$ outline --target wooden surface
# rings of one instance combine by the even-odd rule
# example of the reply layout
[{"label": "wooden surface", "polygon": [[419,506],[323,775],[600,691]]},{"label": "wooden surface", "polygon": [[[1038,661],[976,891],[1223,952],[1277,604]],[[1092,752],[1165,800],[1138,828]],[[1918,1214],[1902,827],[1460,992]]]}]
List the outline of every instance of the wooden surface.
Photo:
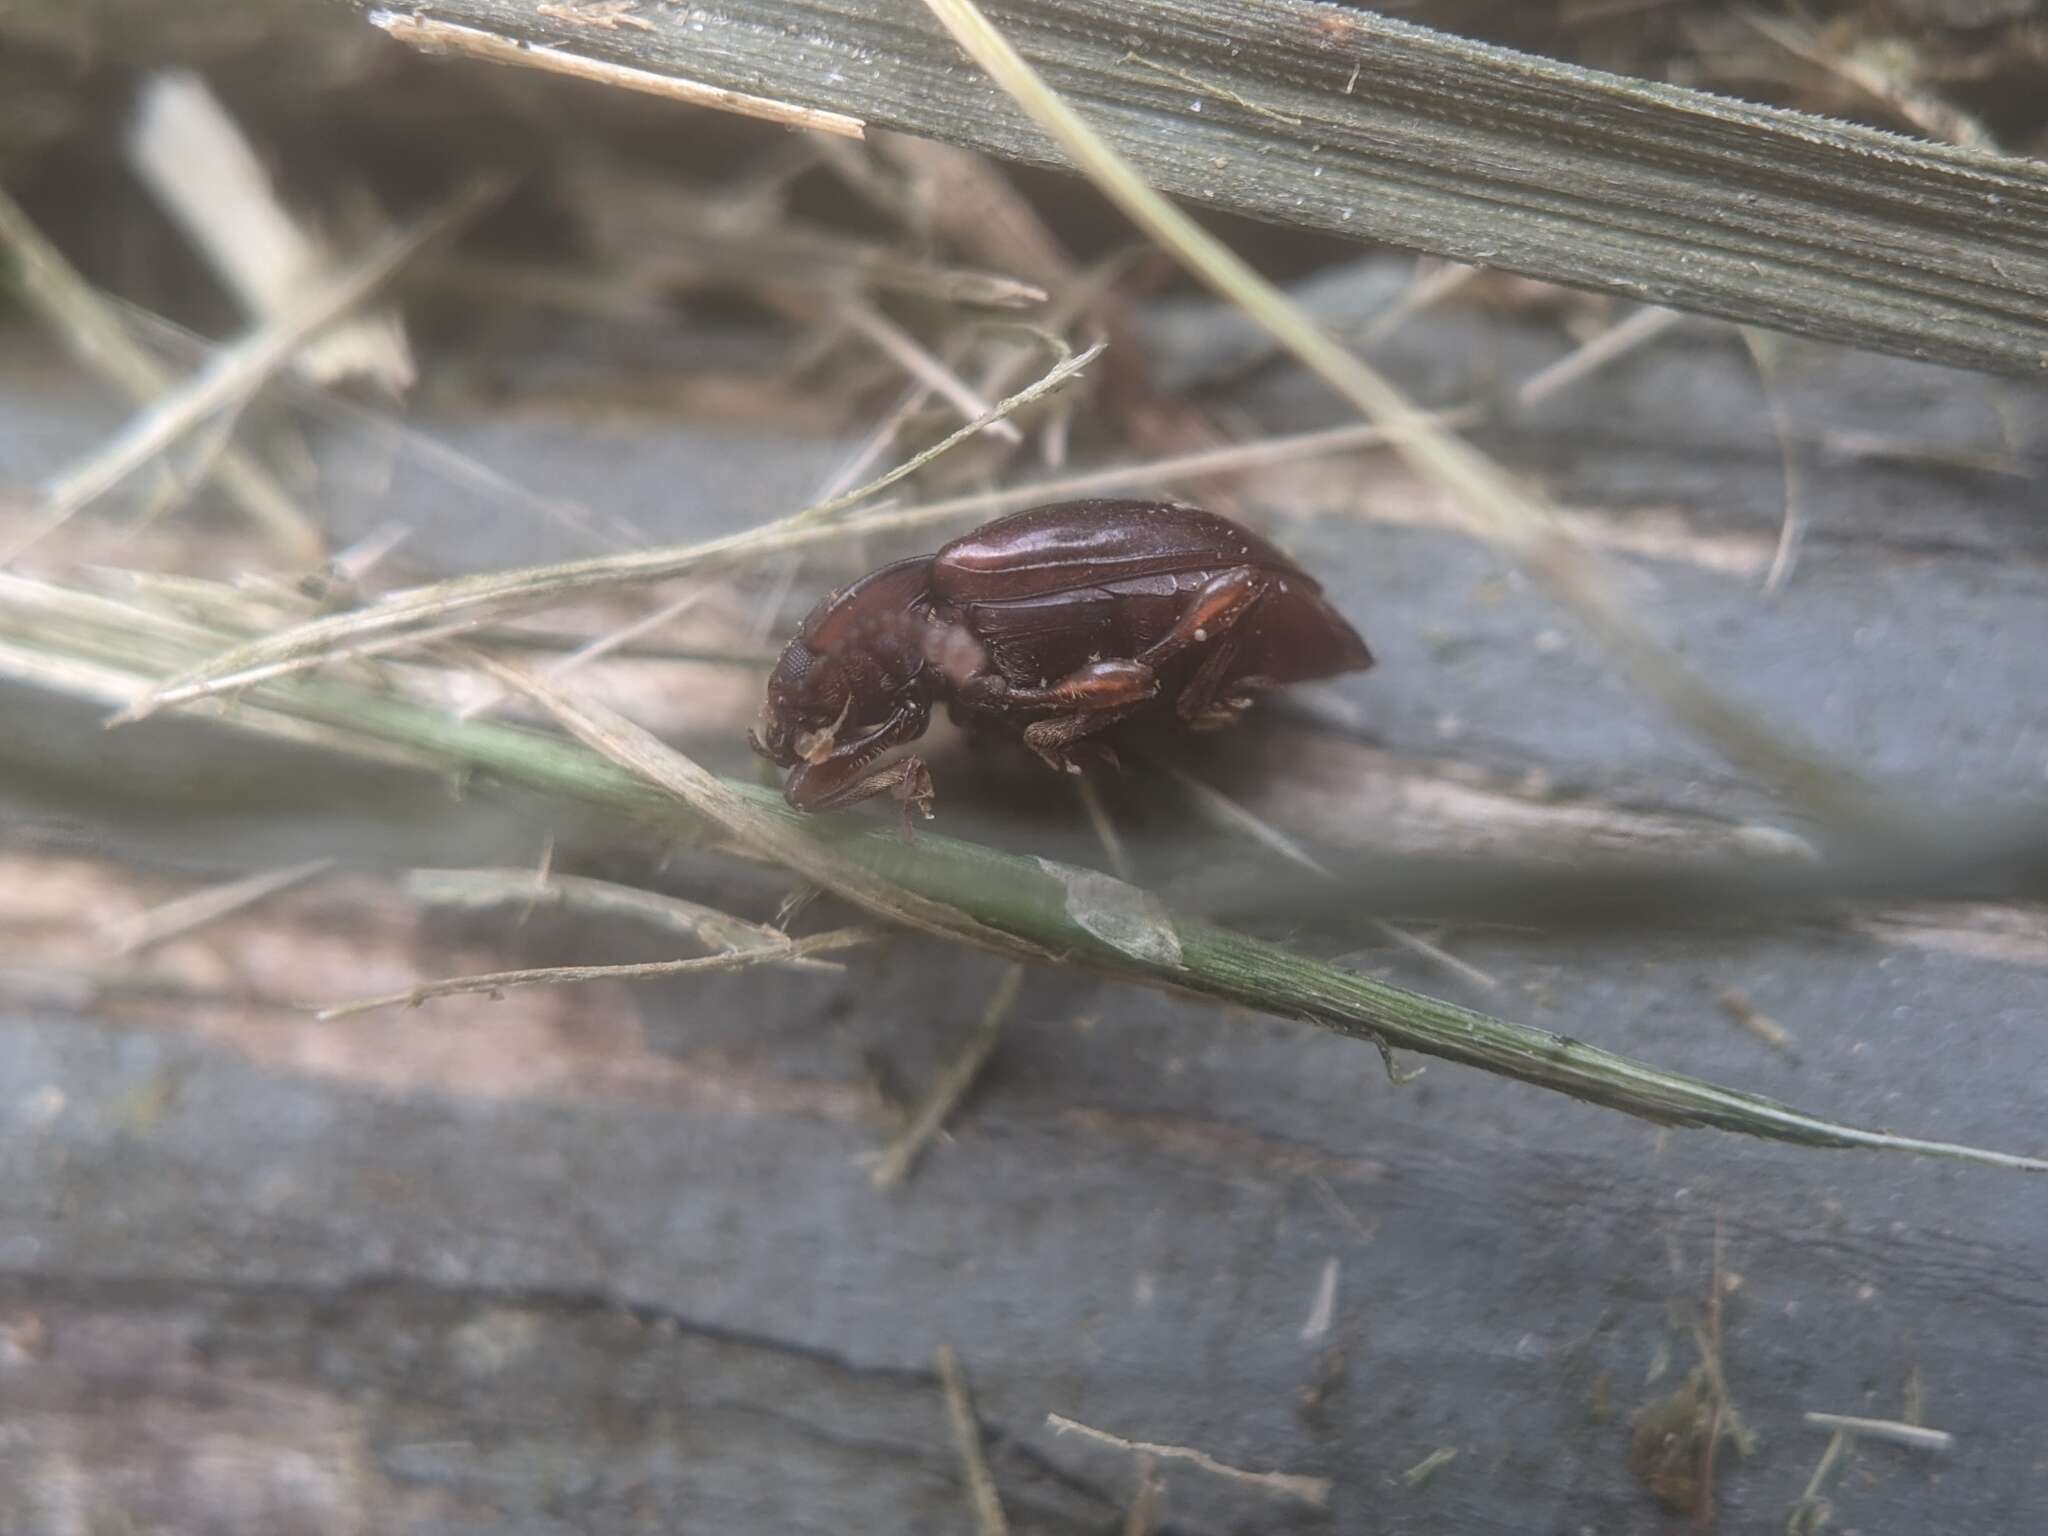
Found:
[{"label": "wooden surface", "polygon": [[[843,977],[744,974],[637,988],[518,993],[320,1026],[295,1008],[470,969],[669,954],[660,936],[540,912],[422,913],[393,881],[406,865],[557,862],[770,916],[782,890],[769,877],[663,851],[530,800],[236,742],[196,718],[106,736],[91,713],[12,686],[0,706],[0,1528],[39,1535],[130,1521],[223,1532],[966,1531],[970,1516],[931,1355],[950,1342],[967,1365],[1013,1529],[1115,1530],[1136,1484],[1129,1458],[1047,1430],[1048,1412],[1244,1466],[1332,1478],[1327,1512],[1170,1465],[1169,1531],[1676,1531],[1628,1472],[1629,1420],[1695,1363],[1682,1303],[1703,1296],[1723,1232],[1727,1378],[1758,1449],[1720,1457],[1723,1530],[1779,1529],[1827,1442],[1804,1410],[1900,1416],[1911,1392],[1957,1446],[1939,1457],[1864,1442],[1828,1485],[1839,1529],[2000,1533],[2027,1528],[2048,1492],[2048,1198],[2039,1182],[1965,1168],[1672,1134],[1443,1065],[1396,1089],[1371,1049],[1308,1029],[1032,971],[986,1076],[903,1190],[877,1195],[862,1163],[889,1134],[872,1074],[914,1095],[969,1038],[1000,965],[915,940],[850,957]],[[2001,420],[2040,433],[2042,394],[1911,364],[1797,350],[1780,387],[1806,446],[1808,543],[1789,587],[1760,595],[1783,504],[1779,444],[1741,343],[1702,326],[1484,435],[1632,562],[1639,599],[1697,660],[1890,784],[1949,806],[2040,799],[2048,769],[2038,698],[2048,630],[2039,453],[2005,463]],[[1631,696],[1611,665],[1484,551],[1433,526],[1427,498],[1378,457],[1264,477],[1253,506],[1359,620],[1382,666],[1306,701],[1347,728],[1279,719],[1197,756],[1201,771],[1295,834],[1353,846],[1440,849],[1704,842],[1772,821],[1771,808]],[[1491,997],[1368,934],[1358,963],[1502,1012],[1849,1119],[2039,1153],[2048,924],[2033,910],[1951,909],[1722,941],[1571,942],[1453,932],[1446,942],[1501,981]],[[641,418],[595,426],[517,391],[487,412],[441,411],[422,425],[534,490],[632,519],[652,539],[738,526],[800,502],[844,445]],[[313,428],[339,536],[401,520],[416,570],[474,568],[581,551],[583,536],[360,431]],[[1524,376],[1565,349],[1549,319],[1451,315],[1414,322],[1379,354],[1415,394],[1442,403]],[[1033,766],[939,742],[932,761],[949,826],[1100,860],[1065,792]],[[115,407],[15,333],[0,350],[0,463],[11,480],[40,474],[112,424]],[[1172,381],[1223,380],[1253,420],[1305,428],[1332,410],[1206,305],[1174,305],[1147,318]],[[210,879],[321,854],[345,855],[345,871],[113,968],[97,927]],[[680,662],[620,674],[642,717],[732,767],[755,679]],[[1169,867],[1191,834],[1153,781],[1110,786],[1141,870]],[[1365,266],[1310,290],[1339,324],[1385,300],[1396,272]],[[785,603],[792,616],[877,548],[807,562]],[[1785,1027],[1796,1056],[1736,1027],[1716,999],[1732,988]],[[1419,1487],[1402,1474],[1443,1446],[1459,1454]],[[2000,457],[1999,472],[1933,462],[1933,453]],[[1920,455],[1869,457],[1850,430]],[[1334,1264],[1327,1330],[1309,1327]]]},{"label": "wooden surface", "polygon": [[[1312,0],[1010,0],[986,6],[991,19],[1154,184],[1196,204],[1392,244],[1691,310],[1967,366],[2028,375],[2048,366],[2048,179],[2042,167],[1516,54]],[[1056,150],[960,52],[918,0],[736,0],[649,9],[630,26],[599,26],[576,8],[527,0],[447,0],[430,8],[433,18],[863,120],[1030,163],[1060,164]]]}]

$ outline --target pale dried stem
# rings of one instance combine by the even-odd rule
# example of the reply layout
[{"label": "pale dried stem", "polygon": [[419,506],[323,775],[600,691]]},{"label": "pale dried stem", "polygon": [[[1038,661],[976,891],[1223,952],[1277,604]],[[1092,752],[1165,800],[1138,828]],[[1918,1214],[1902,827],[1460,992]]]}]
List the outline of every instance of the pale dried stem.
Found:
[{"label": "pale dried stem", "polygon": [[503,185],[491,180],[472,184],[441,209],[406,232],[380,242],[347,271],[309,291],[298,304],[217,353],[197,374],[158,398],[94,454],[45,486],[43,515],[31,529],[0,549],[0,566],[8,563],[207,419],[253,392],[305,342],[315,337],[381,286],[420,248],[474,212]]},{"label": "pale dried stem", "polygon": [[[686,899],[601,880],[528,870],[526,869],[421,869],[410,872],[403,881],[409,897],[425,905],[479,908],[516,904],[528,911],[544,906],[604,917],[625,917],[666,932],[689,936],[727,953],[782,944],[788,936],[781,931]],[[793,970],[839,974],[844,968],[836,962],[787,957],[764,962]]]},{"label": "pale dried stem", "polygon": [[794,548],[847,533],[941,521],[948,513],[928,508],[917,514],[892,513],[825,524],[828,515],[871,497],[995,420],[1057,388],[1101,352],[1100,345],[1062,361],[1033,385],[1000,403],[987,417],[968,424],[929,449],[856,490],[766,526],[696,544],[460,578],[389,597],[368,609],[315,621],[228,652],[148,693],[113,723],[140,720],[160,708],[241,686],[254,675],[273,677],[319,665],[337,648],[371,635],[385,635],[452,612],[523,610],[606,588],[661,579]]},{"label": "pale dried stem", "polygon": [[[62,337],[80,359],[138,403],[150,401],[176,386],[175,376],[132,339],[113,306],[97,293],[33,224],[15,202],[0,189],[0,245],[13,253],[15,287],[48,325]],[[243,451],[229,444],[212,468],[223,492],[277,541],[281,555],[292,565],[309,565],[317,561],[324,543],[316,522],[298,506],[267,470]]]},{"label": "pale dried stem", "polygon": [[316,1020],[327,1022],[393,1007],[415,1007],[431,999],[464,994],[496,994],[519,987],[579,984],[598,981],[628,981],[737,970],[873,942],[887,936],[886,928],[850,927],[797,939],[691,959],[636,964],[552,967],[505,971],[429,982],[401,991],[320,1009],[315,1014]]},{"label": "pale dried stem", "polygon": [[1191,1447],[1133,1440],[1088,1425],[1057,1413],[1048,1413],[1046,1423],[1058,1434],[1077,1434],[1103,1445],[1164,1461],[1180,1461],[1227,1480],[1319,1508],[1326,1507],[1332,1487],[1331,1480],[1322,1477],[1245,1470],[1222,1463],[1206,1453]]},{"label": "pale dried stem", "polygon": [[[867,302],[848,296],[834,306],[839,318],[897,364],[909,376],[948,402],[963,419],[971,422],[990,418],[993,408],[975,390],[910,335]],[[1022,433],[1013,423],[1001,418],[989,420],[982,432],[1013,445],[1022,443]]]},{"label": "pale dried stem", "polygon": [[1810,1426],[1881,1440],[1919,1450],[1944,1451],[1954,1448],[1955,1436],[1948,1432],[1899,1421],[1808,1411],[1803,1414],[1804,1422]]},{"label": "pale dried stem", "polygon": [[1485,268],[1454,263],[1439,265],[1436,270],[1418,276],[1398,298],[1370,320],[1355,336],[1354,344],[1362,350],[1369,350],[1392,335],[1410,319],[1436,306],[1484,274]]},{"label": "pale dried stem", "polygon": [[1528,409],[1540,404],[1652,340],[1671,331],[1691,318],[1680,311],[1646,306],[1602,331],[1523,381],[1515,390],[1516,403]]},{"label": "pale dried stem", "polygon": [[985,1456],[978,1419],[963,1368],[951,1345],[941,1345],[934,1356],[947,1402],[949,1420],[965,1473],[979,1536],[1007,1536],[1008,1526],[994,1480]]},{"label": "pale dried stem", "polygon": [[[212,269],[252,315],[268,320],[289,314],[303,293],[332,271],[332,256],[287,212],[254,150],[237,123],[198,75],[182,70],[164,70],[145,81],[125,146],[130,165]],[[339,321],[297,353],[292,367],[315,385],[360,374],[396,394],[413,384],[416,372],[401,318],[389,308]]]},{"label": "pale dried stem", "polygon": [[892,1188],[904,1180],[922,1152],[966,1094],[992,1055],[1021,984],[1023,967],[1014,964],[1008,967],[989,1001],[977,1030],[961,1053],[943,1069],[882,1156],[870,1176],[876,1189]]},{"label": "pale dried stem", "polygon": [[[1337,876],[1286,833],[1232,798],[1173,763],[1154,758],[1154,767],[1162,767],[1188,790],[1199,809],[1212,824],[1247,836],[1321,880],[1335,883]],[[1499,981],[1483,969],[1457,957],[1440,946],[1384,919],[1375,918],[1372,925],[1390,940],[1487,993],[1499,990]]]},{"label": "pale dried stem", "polygon": [[300,885],[331,869],[336,861],[325,856],[278,869],[262,871],[173,899],[108,927],[104,933],[110,958],[119,958],[188,933],[243,910],[268,897]]},{"label": "pale dried stem", "polygon": [[534,68],[596,83],[782,124],[857,139],[864,136],[865,125],[857,118],[705,84],[684,78],[615,64],[557,48],[531,44],[479,28],[438,21],[414,14],[378,10],[370,12],[370,21],[396,39],[429,53],[457,54],[499,64]]},{"label": "pale dried stem", "polygon": [[549,681],[486,656],[476,656],[473,662],[499,681],[543,707],[574,736],[615,763],[668,792],[752,852],[778,863],[874,914],[936,936],[964,940],[1013,957],[1050,959],[1036,947],[980,923],[958,909],[919,895],[866,869],[746,802],[717,777],[622,716],[591,699],[573,696]]}]

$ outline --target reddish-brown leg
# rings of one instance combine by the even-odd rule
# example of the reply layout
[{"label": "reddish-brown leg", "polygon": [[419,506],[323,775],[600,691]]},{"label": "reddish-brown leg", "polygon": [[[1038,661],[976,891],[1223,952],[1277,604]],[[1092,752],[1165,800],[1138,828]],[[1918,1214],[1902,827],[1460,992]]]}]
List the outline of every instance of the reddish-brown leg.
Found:
[{"label": "reddish-brown leg", "polygon": [[1240,622],[1274,585],[1272,576],[1254,567],[1238,567],[1218,573],[1194,593],[1169,632],[1135,659],[1155,669],[1192,647],[1216,641]]},{"label": "reddish-brown leg", "polygon": [[1035,722],[1023,731],[1023,741],[1050,767],[1059,772],[1080,773],[1080,768],[1065,750],[1083,738],[1101,730],[1132,713],[1139,705],[1133,704],[1124,707],[1091,711],[1056,717]]},{"label": "reddish-brown leg", "polygon": [[1233,675],[1232,670],[1239,658],[1239,646],[1227,639],[1215,647],[1176,699],[1176,714],[1193,731],[1206,732],[1231,726],[1253,704],[1256,693],[1272,686],[1269,677]]},{"label": "reddish-brown leg", "polygon": [[[992,672],[968,680],[961,690],[962,700],[982,709],[1060,708],[1069,711],[1031,724],[1022,732],[1025,743],[1057,771],[1079,771],[1065,751],[1075,742],[1122,719],[1153,698],[1159,689],[1158,668],[1192,647],[1216,642],[1228,633],[1271,588],[1273,577],[1253,567],[1240,567],[1218,573],[1194,593],[1169,632],[1133,660],[1094,660],[1044,688],[1019,688]],[[1179,701],[1184,719],[1207,725],[1219,709],[1217,697],[1230,660],[1228,654],[1208,660]],[[1196,717],[1185,713],[1190,704],[1199,705]],[[1230,710],[1241,706],[1225,701]]]},{"label": "reddish-brown leg", "polygon": [[889,791],[905,804],[906,821],[912,806],[929,817],[933,792],[929,772],[921,759],[909,756],[870,772],[862,772],[873,759],[891,747],[922,735],[929,721],[929,702],[921,701],[905,706],[881,725],[840,745],[816,762],[799,762],[791,771],[783,789],[786,801],[797,809],[809,811],[839,810]]},{"label": "reddish-brown leg", "polygon": [[1090,662],[1057,681],[1042,687],[1018,687],[996,673],[980,673],[961,686],[961,702],[981,710],[1025,710],[1049,708],[1090,712],[1103,709],[1124,709],[1150,700],[1158,690],[1158,680],[1151,666],[1129,660],[1102,660]]},{"label": "reddish-brown leg", "polygon": [[[908,756],[844,785],[804,793],[799,807],[807,811],[826,811],[843,809],[885,793],[890,793],[904,805],[906,825],[913,809],[928,818],[932,816],[933,786],[927,765],[917,756]],[[805,770],[800,767],[792,778],[793,785]]]},{"label": "reddish-brown leg", "polygon": [[1074,741],[1121,718],[1150,701],[1158,691],[1158,678],[1152,667],[1125,659],[1090,662],[1053,684],[1036,688],[1013,688],[998,674],[982,674],[962,690],[965,702],[984,713],[1052,708],[1066,712],[1029,724],[1022,733],[1024,742],[1056,771],[1079,771],[1063,750]]}]

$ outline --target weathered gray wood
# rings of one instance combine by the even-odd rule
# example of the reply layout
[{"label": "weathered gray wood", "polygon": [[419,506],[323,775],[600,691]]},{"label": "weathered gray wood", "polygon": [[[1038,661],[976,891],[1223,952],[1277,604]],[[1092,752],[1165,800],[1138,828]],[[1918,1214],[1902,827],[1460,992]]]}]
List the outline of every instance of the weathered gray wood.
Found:
[{"label": "weathered gray wood", "polygon": [[[1001,965],[923,942],[849,955],[844,977],[736,975],[627,991],[525,992],[321,1025],[291,1004],[464,969],[660,957],[669,939],[553,913],[420,914],[373,880],[338,876],[98,978],[6,979],[0,1021],[0,1528],[61,1536],[63,1506],[161,1516],[160,1488],[186,1496],[184,1528],[234,1532],[897,1532],[972,1528],[929,1359],[950,1341],[971,1371],[997,1482],[1020,1531],[1113,1531],[1134,1482],[1126,1459],[1045,1431],[1046,1411],[1337,1484],[1327,1515],[1169,1468],[1167,1528],[1179,1533],[1667,1530],[1626,1466],[1629,1414],[1672,1388],[1694,1358],[1672,1300],[1703,1294],[1717,1218],[1737,1287],[1725,1303],[1729,1383],[1760,1448],[1721,1463],[1722,1531],[1778,1530],[1825,1445],[1804,1410],[1899,1415],[1916,1380],[1926,1422],[1959,1437],[1943,1459],[1864,1441],[1828,1488],[1838,1528],[2021,1532],[2037,1521],[2048,1340],[2048,1225],[2034,1184],[1956,1168],[1673,1135],[1442,1065],[1397,1091],[1368,1047],[1085,979],[1033,970],[984,1080],[897,1198],[877,1197],[861,1163],[889,1134],[863,1073],[874,1056],[913,1094],[957,1051]],[[2004,424],[2038,424],[2043,398],[1927,367],[1798,349],[1779,396],[1801,428],[1874,434],[1916,460],[1808,446],[1806,556],[1781,595],[1758,593],[1782,511],[1782,466],[1766,403],[1740,342],[1702,326],[1482,435],[1632,559],[1640,600],[1706,666],[1908,795],[1989,806],[2038,798],[2048,770],[2037,705],[2048,619],[2039,487],[2003,459]],[[1769,808],[1632,695],[1607,662],[1483,549],[1432,526],[1411,482],[1367,457],[1257,480],[1250,506],[1356,613],[1383,665],[1324,694],[1369,745],[1263,728],[1200,748],[1198,767],[1285,831],[1346,846],[1493,848],[1528,827],[1611,840],[1634,819],[1757,816]],[[1790,931],[1747,941],[1568,942],[1454,931],[1446,942],[1501,980],[1500,1011],[1857,1118],[2037,1150],[2048,930],[1946,914],[1916,932]],[[0,698],[0,944],[51,968],[94,950],[89,922],[204,877],[331,852],[371,865],[536,860],[653,882],[765,918],[781,886],[502,791],[252,748],[196,714],[152,721],[147,753],[15,690]],[[653,541],[715,533],[796,503],[838,457],[839,446],[641,419],[598,427],[525,401],[506,415],[426,410],[418,424],[535,490],[637,518]],[[314,434],[342,542],[399,520],[418,575],[580,553],[584,535],[331,426]],[[1541,319],[1448,313],[1409,327],[1377,355],[1415,396],[1449,402],[1557,359],[1568,344]],[[1035,852],[1099,859],[1062,785],[1034,762],[933,743],[947,832],[989,816]],[[0,459],[27,475],[64,459],[114,420],[97,393],[15,335],[0,352]],[[661,674],[647,716],[723,768],[740,768],[751,693],[698,666]],[[1213,380],[1243,359],[1236,325],[1201,302],[1155,310],[1146,330],[1174,382]],[[1138,771],[1108,794],[1143,867],[1192,841],[1180,806]],[[1282,372],[1231,398],[1268,425],[1311,426],[1328,396]],[[1386,272],[1331,273],[1306,296],[1336,323],[1372,308]],[[787,621],[857,566],[897,551],[821,551],[789,593]],[[1734,987],[1793,1034],[1796,1059],[1733,1026],[1715,998]],[[1386,947],[1359,960],[1439,992],[1458,982]],[[1328,1261],[1340,1265],[1329,1333],[1303,1339]],[[1460,1455],[1424,1488],[1401,1474],[1442,1445]],[[48,926],[8,927],[40,900]]]},{"label": "weathered gray wood", "polygon": [[[1398,245],[1788,331],[1988,370],[2029,373],[2048,368],[2048,168],[1534,58],[1309,0],[1006,0],[986,6],[995,23],[1160,187],[1203,205]],[[445,0],[433,18],[860,118],[1034,164],[1058,163],[1053,147],[959,51],[917,0],[732,0],[642,10],[632,28],[597,28],[542,0]]]}]

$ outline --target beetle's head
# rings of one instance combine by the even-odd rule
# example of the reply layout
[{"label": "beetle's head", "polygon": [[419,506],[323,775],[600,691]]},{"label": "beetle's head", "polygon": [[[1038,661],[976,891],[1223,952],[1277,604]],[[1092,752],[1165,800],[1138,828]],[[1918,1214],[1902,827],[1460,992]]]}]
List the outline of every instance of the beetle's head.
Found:
[{"label": "beetle's head", "polygon": [[771,676],[757,728],[748,734],[754,751],[783,768],[822,761],[830,755],[853,704],[853,681],[838,658],[813,651],[800,636],[788,644]]}]

